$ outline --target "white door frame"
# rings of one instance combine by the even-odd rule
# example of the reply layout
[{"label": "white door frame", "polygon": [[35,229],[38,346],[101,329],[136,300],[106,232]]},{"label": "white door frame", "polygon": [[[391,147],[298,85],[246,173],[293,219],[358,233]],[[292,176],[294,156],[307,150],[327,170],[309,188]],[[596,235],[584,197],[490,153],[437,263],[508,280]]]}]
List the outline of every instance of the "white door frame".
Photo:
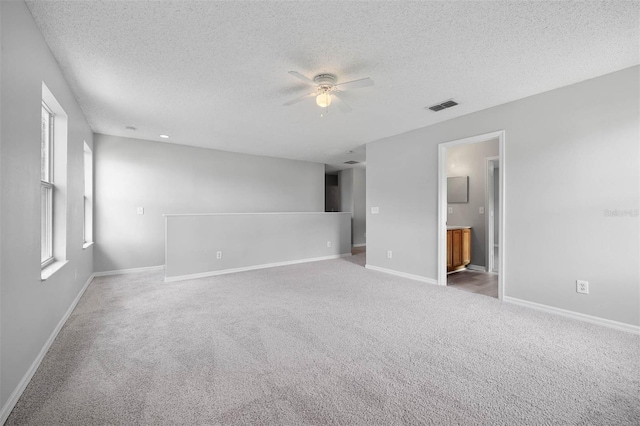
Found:
[{"label": "white door frame", "polygon": [[494,156],[490,157],[485,157],[485,194],[486,198],[485,203],[486,223],[485,227],[486,231],[486,257],[485,262],[486,268],[486,272],[492,272],[494,269],[494,229],[494,216],[496,213],[494,203],[495,199],[494,188],[494,179],[495,163],[499,163],[500,156]]},{"label": "white door frame", "polygon": [[471,137],[440,143],[438,150],[438,200],[438,285],[447,286],[446,255],[447,251],[446,242],[447,220],[447,148],[458,145],[482,142],[497,138],[499,142],[499,157],[501,170],[499,176],[499,241],[498,298],[502,300],[505,293],[505,254],[506,250],[504,226],[505,222],[505,183],[506,169],[505,146],[505,131],[501,130]]}]

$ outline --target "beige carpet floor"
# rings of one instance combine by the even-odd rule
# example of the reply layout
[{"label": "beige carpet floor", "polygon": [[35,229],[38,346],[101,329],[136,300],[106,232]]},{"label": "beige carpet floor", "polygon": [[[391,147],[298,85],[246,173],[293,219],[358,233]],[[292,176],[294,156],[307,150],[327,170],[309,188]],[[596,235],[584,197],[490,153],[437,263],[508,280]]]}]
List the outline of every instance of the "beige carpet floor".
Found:
[{"label": "beige carpet floor", "polygon": [[86,291],[7,421],[8,425],[199,424],[302,425],[545,425],[640,425],[640,336],[608,329],[507,304],[488,297],[413,281],[363,269],[364,253],[351,258],[289,266],[181,282],[163,283],[161,272],[96,278]]}]

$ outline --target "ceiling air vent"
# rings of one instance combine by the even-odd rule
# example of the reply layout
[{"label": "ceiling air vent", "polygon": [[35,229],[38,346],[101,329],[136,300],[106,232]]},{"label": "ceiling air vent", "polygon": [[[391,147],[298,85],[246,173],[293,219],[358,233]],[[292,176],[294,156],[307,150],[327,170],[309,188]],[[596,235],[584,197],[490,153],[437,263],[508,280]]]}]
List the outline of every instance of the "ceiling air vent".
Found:
[{"label": "ceiling air vent", "polygon": [[448,100],[438,104],[427,108],[432,111],[436,112],[452,107],[458,105],[458,103],[452,100]]},{"label": "ceiling air vent", "polygon": [[349,161],[344,162],[344,164],[348,164],[353,165],[353,164],[357,164],[360,162],[351,160]]}]

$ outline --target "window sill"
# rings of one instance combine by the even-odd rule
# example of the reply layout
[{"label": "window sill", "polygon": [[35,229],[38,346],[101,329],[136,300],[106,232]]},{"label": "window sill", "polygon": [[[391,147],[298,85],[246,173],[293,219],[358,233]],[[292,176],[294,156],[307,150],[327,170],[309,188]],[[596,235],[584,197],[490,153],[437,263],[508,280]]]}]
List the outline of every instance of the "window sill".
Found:
[{"label": "window sill", "polygon": [[88,248],[92,246],[95,243],[93,242],[86,242],[88,243],[84,243],[82,249],[83,247],[83,250]]},{"label": "window sill", "polygon": [[49,278],[56,272],[69,262],[68,260],[63,260],[65,261],[55,261],[41,270],[41,281],[45,281]]}]

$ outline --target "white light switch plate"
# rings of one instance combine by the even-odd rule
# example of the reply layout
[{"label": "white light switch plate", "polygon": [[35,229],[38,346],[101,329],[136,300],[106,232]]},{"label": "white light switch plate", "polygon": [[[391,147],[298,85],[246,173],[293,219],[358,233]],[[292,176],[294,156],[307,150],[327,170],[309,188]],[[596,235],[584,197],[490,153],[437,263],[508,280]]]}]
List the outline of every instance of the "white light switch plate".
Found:
[{"label": "white light switch plate", "polygon": [[479,207],[479,214],[484,214],[484,207]]},{"label": "white light switch plate", "polygon": [[448,207],[448,214],[453,214],[453,207]]},{"label": "white light switch plate", "polygon": [[144,215],[144,208],[142,207],[138,207],[137,210],[137,214],[140,215]]},{"label": "white light switch plate", "polygon": [[379,207],[371,207],[371,214],[378,214],[379,212]]}]

